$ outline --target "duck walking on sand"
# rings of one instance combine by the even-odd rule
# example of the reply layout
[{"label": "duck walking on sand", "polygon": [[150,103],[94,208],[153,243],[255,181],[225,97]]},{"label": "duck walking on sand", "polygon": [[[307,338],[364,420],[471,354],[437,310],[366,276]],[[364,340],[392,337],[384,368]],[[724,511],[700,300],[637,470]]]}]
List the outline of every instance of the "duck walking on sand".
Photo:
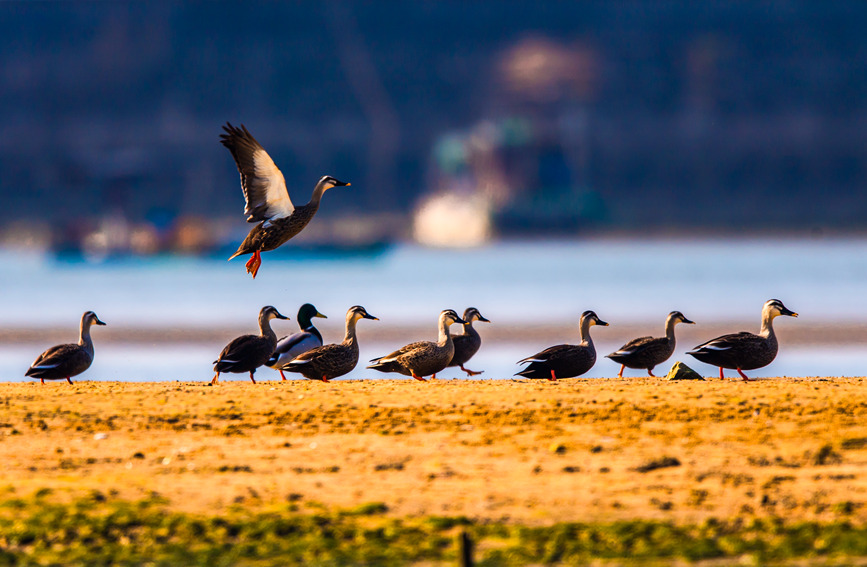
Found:
[{"label": "duck walking on sand", "polygon": [[452,340],[454,344],[454,354],[451,361],[448,366],[451,367],[458,366],[469,376],[480,375],[484,371],[473,371],[464,367],[464,366],[475,354],[479,349],[481,345],[481,338],[479,334],[473,327],[472,323],[475,321],[490,322],[474,306],[466,309],[463,315],[463,334],[454,336]]},{"label": "duck walking on sand", "polygon": [[72,385],[71,377],[81,374],[91,366],[94,358],[94,348],[90,333],[91,325],[106,326],[93,311],[86,311],[82,316],[80,323],[80,337],[77,344],[63,344],[51,347],[45,351],[37,358],[26,372],[25,376],[37,378],[44,384],[46,379],[65,379]]},{"label": "duck walking on sand", "polygon": [[272,306],[265,306],[260,311],[258,321],[261,335],[243,335],[232,340],[220,353],[218,360],[214,361],[214,369],[216,373],[210,384],[217,384],[219,380],[219,375],[224,372],[237,373],[249,372],[251,381],[255,384],[254,373],[257,368],[265,364],[273,353],[277,343],[277,337],[270,325],[270,321],[275,318],[288,320],[288,317],[282,315]]},{"label": "duck walking on sand", "polygon": [[769,365],[775,358],[778,351],[778,342],[773,329],[773,318],[782,315],[798,317],[798,314],[786,308],[779,299],[770,299],[763,305],[762,314],[762,326],[758,335],[746,332],[723,335],[700,345],[686,353],[701,361],[719,367],[720,379],[724,378],[723,368],[735,369],[744,381],[750,380],[742,371],[756,369]]},{"label": "duck walking on sand", "polygon": [[253,254],[245,266],[254,279],[262,262],[260,253],[275,249],[299,233],[310,221],[317,211],[323,194],[332,187],[351,185],[327,175],[322,177],[316,185],[310,200],[306,205],[295,207],[290,199],[283,175],[265,150],[242,124],[239,129],[227,122],[223,128],[225,133],[220,135],[221,142],[231,152],[240,173],[241,183],[246,202],[245,211],[248,223],[258,222],[229,260],[244,254]]},{"label": "duck walking on sand", "polygon": [[674,352],[676,345],[674,327],[679,323],[694,324],[694,322],[687,319],[680,311],[672,311],[667,317],[665,325],[666,336],[654,338],[649,336],[637,338],[625,344],[617,351],[605,356],[622,365],[617,377],[622,378],[625,367],[636,369],[646,369],[649,375],[653,377],[652,371],[654,367],[668,359]]},{"label": "duck walking on sand", "polygon": [[464,324],[464,320],[460,318],[454,310],[448,309],[441,312],[438,322],[439,333],[438,342],[422,341],[409,344],[385,356],[377,358],[371,360],[372,364],[367,367],[385,373],[394,372],[409,376],[421,381],[425,381],[425,376],[431,376],[434,380],[437,373],[446,368],[452,360],[454,353],[454,344],[449,332],[449,326],[455,323]]},{"label": "duck walking on sand", "polygon": [[322,346],[323,340],[319,331],[312,323],[311,318],[328,318],[316,309],[312,304],[306,303],[299,308],[297,319],[301,331],[280,339],[271,357],[266,364],[273,369],[278,370],[283,380],[287,380],[283,372],[284,366],[299,355],[313,348]]},{"label": "duck walking on sand", "polygon": [[357,305],[352,307],[347,311],[345,336],[342,343],[325,345],[308,350],[283,366],[286,371],[300,373],[306,378],[327,382],[332,379],[349,373],[356,367],[359,356],[359,348],[356,333],[357,322],[361,319],[379,320],[371,315],[361,306]]},{"label": "duck walking on sand", "polygon": [[579,324],[581,341],[578,345],[563,344],[550,347],[536,354],[518,361],[518,364],[530,363],[526,368],[515,374],[529,378],[555,381],[560,378],[576,377],[589,371],[596,362],[596,351],[590,333],[590,327],[594,325],[608,326],[608,323],[599,319],[595,312],[589,310],[582,313]]}]

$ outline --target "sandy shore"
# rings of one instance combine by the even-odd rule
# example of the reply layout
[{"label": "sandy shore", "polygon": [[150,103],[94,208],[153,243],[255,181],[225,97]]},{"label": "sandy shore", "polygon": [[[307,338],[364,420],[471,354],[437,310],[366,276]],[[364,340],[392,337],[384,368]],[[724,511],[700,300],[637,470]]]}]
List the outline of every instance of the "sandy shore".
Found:
[{"label": "sandy shore", "polygon": [[393,516],[444,515],[541,525],[561,521],[603,521],[645,518],[695,523],[711,518],[782,517],[789,521],[846,519],[860,522],[867,518],[867,379],[768,379],[747,384],[735,381],[677,382],[639,378],[626,380],[502,381],[358,381],[326,384],[306,381],[266,382],[255,386],[242,380],[211,386],[200,383],[1,383],[0,458],[4,464],[0,484],[22,497],[47,488],[59,497],[77,498],[94,490],[131,500],[161,495],[171,510],[213,514],[236,504],[260,509],[287,501],[345,508],[373,502],[383,502]]}]

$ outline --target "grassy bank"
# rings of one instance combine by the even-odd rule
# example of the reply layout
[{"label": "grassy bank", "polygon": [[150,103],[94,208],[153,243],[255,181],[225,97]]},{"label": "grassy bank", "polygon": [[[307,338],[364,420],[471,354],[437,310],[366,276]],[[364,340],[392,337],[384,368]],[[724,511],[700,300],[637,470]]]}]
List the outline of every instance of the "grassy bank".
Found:
[{"label": "grassy bank", "polygon": [[606,523],[560,523],[545,527],[531,527],[499,522],[482,523],[463,518],[434,517],[398,519],[387,516],[387,506],[376,503],[336,512],[288,505],[265,512],[234,508],[219,516],[174,512],[158,499],[134,502],[116,501],[100,493],[73,502],[57,503],[46,492],[35,498],[6,500],[0,507],[1,565],[91,564],[114,565],[344,565],[348,564],[397,565],[418,562],[429,564],[456,564],[459,531],[467,532],[475,545],[474,558],[478,565],[583,564],[596,559],[612,564],[638,562],[665,564],[675,560],[745,564],[787,563],[796,560],[810,564],[826,564],[867,555],[867,529],[846,523],[786,523],[779,519],[756,519],[745,522],[707,521],[699,525],[677,525],[670,522],[641,520]]}]

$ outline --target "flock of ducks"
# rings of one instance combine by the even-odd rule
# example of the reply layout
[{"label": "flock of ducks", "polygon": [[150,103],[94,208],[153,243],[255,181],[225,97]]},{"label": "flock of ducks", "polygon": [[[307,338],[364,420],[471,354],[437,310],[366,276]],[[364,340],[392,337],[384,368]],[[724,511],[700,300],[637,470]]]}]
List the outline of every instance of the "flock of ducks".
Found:
[{"label": "flock of ducks", "polygon": [[[274,319],[289,319],[272,306],[263,307],[258,315],[260,334],[238,336],[224,348],[214,363],[215,374],[210,383],[217,384],[221,373],[248,373],[254,384],[256,370],[265,365],[280,372],[282,380],[287,380],[283,371],[298,373],[309,379],[327,381],[347,374],[357,366],[359,354],[356,326],[360,319],[378,320],[358,304],[347,311],[345,336],[341,343],[324,345],[321,334],[312,323],[313,318],[324,317],[312,304],[304,304],[298,312],[299,332],[278,340],[269,322]],[[239,171],[247,222],[256,224],[229,260],[250,253],[245,269],[255,278],[262,263],[261,253],[275,249],[302,231],[318,210],[322,196],[330,188],[351,185],[327,175],[318,180],[308,204],[295,207],[290,199],[283,174],[262,146],[242,124],[239,128],[227,122],[219,140],[230,152]],[[459,367],[471,377],[482,373],[464,366],[481,347],[481,337],[473,327],[475,321],[489,322],[477,309],[470,307],[460,316],[452,309],[442,310],[438,322],[439,340],[412,342],[387,355],[373,359],[367,368],[386,373],[397,373],[423,381],[450,367]],[[773,298],[763,306],[761,331],[757,334],[744,332],[721,336],[696,347],[687,353],[702,361],[719,367],[721,380],[724,368],[736,370],[744,380],[749,380],[743,371],[764,367],[775,358],[778,348],[772,322],[779,315],[798,316]],[[590,333],[591,325],[608,326],[592,311],[585,311],[579,320],[581,343],[556,345],[518,361],[527,367],[515,374],[526,378],[554,380],[579,376],[591,369],[596,361],[596,352]],[[82,315],[79,343],[58,345],[43,352],[27,371],[25,375],[42,380],[71,379],[87,370],[93,362],[94,352],[90,331],[92,325],[105,325],[92,310]],[[618,376],[622,377],[624,368],[645,369],[651,377],[654,367],[668,359],[675,350],[674,326],[680,323],[693,323],[677,310],[667,316],[665,337],[642,337],[631,341],[607,357],[622,365]],[[462,325],[464,333],[452,337],[449,327],[454,324]]]},{"label": "flock of ducks", "polygon": [[[324,316],[312,304],[304,304],[299,310],[297,318],[302,331],[278,340],[269,322],[274,319],[289,319],[272,306],[262,307],[258,319],[260,334],[239,336],[228,343],[214,363],[215,374],[210,384],[217,384],[221,373],[248,373],[254,385],[256,369],[266,365],[280,372],[282,380],[287,380],[283,371],[298,373],[305,378],[327,382],[350,372],[358,365],[359,353],[356,325],[362,319],[379,320],[359,304],[350,308],[346,315],[344,340],[340,343],[324,345],[321,334],[312,323],[312,318]],[[472,324],[477,321],[490,322],[475,307],[469,307],[461,317],[452,309],[441,311],[438,321],[439,340],[412,342],[386,355],[372,359],[367,368],[386,373],[397,373],[423,381],[450,367],[459,367],[470,376],[481,374],[464,366],[481,347],[481,337]],[[773,361],[779,351],[772,321],[779,315],[799,316],[774,298],[763,305],[761,331],[757,334],[743,332],[721,336],[704,343],[687,352],[698,360],[719,367],[720,379],[724,379],[723,368],[736,370],[744,381],[750,381],[743,371],[764,367]],[[590,370],[596,362],[596,351],[589,330],[594,325],[609,326],[592,311],[585,311],[580,318],[580,343],[555,345],[517,362],[528,366],[515,374],[526,378],[555,380],[579,376]],[[72,384],[71,378],[87,370],[93,361],[94,351],[90,330],[92,325],[105,325],[92,310],[82,315],[79,343],[54,346],[41,354],[26,372],[26,376],[42,379],[65,379]],[[668,359],[675,350],[675,327],[678,323],[695,324],[677,310],[667,316],[664,337],[640,337],[629,342],[606,357],[622,365],[618,376],[622,378],[624,368],[645,369],[651,377],[654,367]],[[463,333],[452,337],[449,327],[454,324],[462,325]]]}]

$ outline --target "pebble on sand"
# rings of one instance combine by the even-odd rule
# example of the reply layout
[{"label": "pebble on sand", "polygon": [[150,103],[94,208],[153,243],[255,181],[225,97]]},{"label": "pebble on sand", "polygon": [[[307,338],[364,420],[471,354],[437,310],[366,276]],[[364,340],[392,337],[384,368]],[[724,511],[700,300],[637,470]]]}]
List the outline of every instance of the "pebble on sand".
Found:
[{"label": "pebble on sand", "polygon": [[692,369],[682,362],[679,361],[674,364],[666,377],[667,380],[704,380],[704,378]]}]

